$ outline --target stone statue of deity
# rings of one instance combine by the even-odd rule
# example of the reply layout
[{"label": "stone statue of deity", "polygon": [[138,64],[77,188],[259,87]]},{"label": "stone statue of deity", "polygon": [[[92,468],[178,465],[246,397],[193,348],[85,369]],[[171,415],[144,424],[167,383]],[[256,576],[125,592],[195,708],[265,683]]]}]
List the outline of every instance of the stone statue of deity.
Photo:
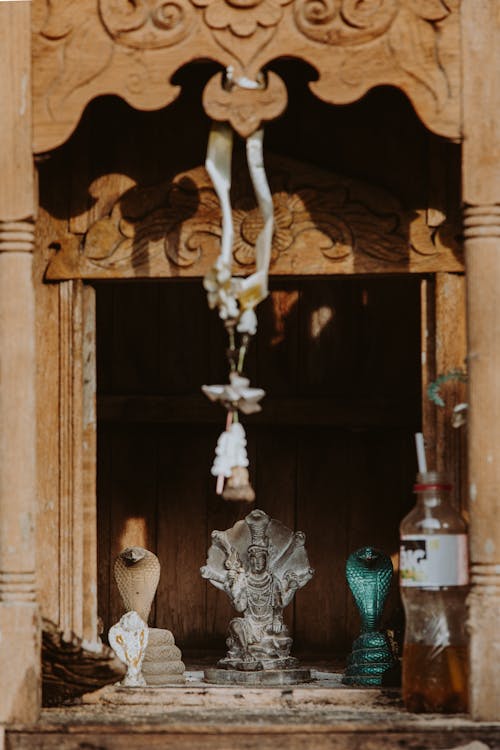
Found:
[{"label": "stone statue of deity", "polygon": [[227,643],[228,649],[227,656],[218,662],[219,669],[236,670],[243,672],[259,672],[265,670],[295,670],[298,665],[298,660],[290,656],[292,641],[283,619],[283,610],[292,600],[297,590],[305,585],[313,575],[304,545],[305,535],[301,532],[293,532],[278,521],[270,518],[262,510],[255,510],[225,532],[214,531],[206,565],[201,570],[201,575],[228,595],[235,609],[241,615],[230,621]]}]

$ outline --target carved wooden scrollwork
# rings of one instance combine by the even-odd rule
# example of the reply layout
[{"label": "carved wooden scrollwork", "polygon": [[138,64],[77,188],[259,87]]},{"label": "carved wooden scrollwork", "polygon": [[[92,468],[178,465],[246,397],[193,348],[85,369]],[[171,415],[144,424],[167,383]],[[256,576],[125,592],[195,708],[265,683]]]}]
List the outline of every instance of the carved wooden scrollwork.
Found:
[{"label": "carved wooden scrollwork", "polygon": [[[351,179],[339,177],[286,158],[271,156],[266,160],[274,202],[275,225],[270,273],[279,275],[300,274],[338,274],[342,273],[463,271],[463,263],[455,235],[457,231],[447,223],[431,231],[425,221],[426,211],[405,211],[394,197],[385,191]],[[67,233],[50,237],[51,244],[57,247],[47,270],[47,279],[90,278],[131,278],[201,276],[212,266],[219,252],[221,231],[221,208],[208,175],[203,167],[197,167],[156,186],[126,188],[107,212],[99,217],[83,235]],[[235,273],[247,273],[254,268],[256,239],[262,227],[261,220],[250,185],[239,181],[233,190],[234,248]],[[104,195],[100,205],[111,205]]]},{"label": "carved wooden scrollwork", "polygon": [[[272,0],[133,0],[33,0],[34,20],[34,119],[35,151],[46,151],[62,143],[75,127],[86,104],[98,94],[117,94],[139,109],[158,109],[170,103],[180,91],[169,82],[175,72],[186,63],[199,59],[210,59],[234,70],[235,79],[241,76],[253,79],[272,61],[284,56],[300,58],[318,69],[319,79],[310,84],[314,93],[325,101],[338,104],[352,102],[376,85],[395,85],[409,96],[419,116],[430,129],[448,138],[459,138],[458,84],[459,72],[459,0]],[[265,91],[224,87],[221,75],[214,76],[205,89],[204,104],[207,113],[216,120],[229,120],[240,134],[247,135],[258,127],[261,121],[275,118],[286,106],[286,87],[278,76],[271,74]]]},{"label": "carved wooden scrollwork", "polygon": [[153,2],[140,2],[132,3],[127,0],[98,0],[99,13],[106,30],[117,43],[136,49],[158,49],[171,46],[180,43],[189,33],[195,20],[195,13],[189,0],[153,0]]}]

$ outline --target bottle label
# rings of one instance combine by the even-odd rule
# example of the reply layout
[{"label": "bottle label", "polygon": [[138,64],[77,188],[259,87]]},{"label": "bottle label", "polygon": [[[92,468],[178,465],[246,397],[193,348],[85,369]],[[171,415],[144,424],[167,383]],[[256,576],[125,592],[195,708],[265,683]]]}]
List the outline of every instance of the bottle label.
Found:
[{"label": "bottle label", "polygon": [[400,583],[401,587],[450,586],[462,586],[468,584],[468,567],[467,536],[463,534],[453,535],[434,534],[432,535],[406,535],[401,538],[400,555]]}]

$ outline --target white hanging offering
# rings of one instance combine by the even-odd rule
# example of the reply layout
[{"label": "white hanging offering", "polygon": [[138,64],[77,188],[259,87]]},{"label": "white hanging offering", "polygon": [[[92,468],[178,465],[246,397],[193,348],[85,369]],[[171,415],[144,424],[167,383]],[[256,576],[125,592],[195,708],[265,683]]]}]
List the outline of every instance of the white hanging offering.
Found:
[{"label": "white hanging offering", "polygon": [[239,308],[236,296],[236,292],[234,281],[231,276],[231,272],[230,265],[225,261],[222,256],[219,256],[214,265],[207,273],[202,284],[207,292],[208,303],[211,310],[218,307],[220,316],[222,320],[230,320],[237,319],[239,315]]},{"label": "white hanging offering", "polygon": [[241,333],[245,333],[251,336],[255,335],[257,328],[257,318],[255,312],[253,308],[244,309],[240,317],[237,324],[237,331]]},{"label": "white hanging offering", "polygon": [[247,467],[249,463],[246,448],[247,441],[245,431],[240,422],[233,422],[220,436],[217,443],[215,459],[211,471],[212,474],[217,477],[222,476],[228,478],[231,476],[234,467]]},{"label": "white hanging offering", "polygon": [[256,271],[246,278],[232,277],[232,270],[234,230],[230,199],[233,132],[230,126],[224,123],[214,123],[210,132],[206,162],[206,168],[212,180],[221,205],[222,213],[222,229],[221,252],[213,267],[209,270],[204,279],[204,288],[206,289],[210,308],[218,308],[221,319],[232,322],[240,333],[256,334],[257,321],[254,309],[268,294],[268,279],[274,223],[274,214],[272,196],[267,180],[263,160],[263,129],[258,130],[247,138],[246,146],[248,166],[258,205],[265,225],[257,237],[255,248],[256,258]]},{"label": "white hanging offering", "polygon": [[265,391],[260,388],[255,388],[249,387],[249,379],[242,376],[235,372],[230,372],[230,383],[225,385],[202,385],[202,392],[213,402],[219,402],[229,410],[237,409],[245,414],[250,414],[262,411],[259,402],[265,395]]},{"label": "white hanging offering", "polygon": [[[218,308],[220,318],[225,322],[230,344],[228,356],[231,364],[230,383],[225,385],[202,386],[202,390],[212,402],[220,402],[228,411],[226,429],[219,438],[212,472],[217,478],[216,494],[222,494],[225,499],[253,501],[256,496],[249,481],[245,431],[241,424],[233,421],[239,411],[249,414],[262,410],[259,402],[266,393],[260,388],[250,388],[249,380],[241,375],[245,355],[250,337],[256,333],[257,323],[255,308],[268,294],[268,279],[274,223],[274,213],[272,196],[266,177],[263,158],[263,130],[259,129],[247,138],[246,147],[248,168],[263,221],[263,227],[255,242],[256,270],[249,277],[241,278],[232,276],[234,230],[230,197],[233,132],[229,124],[213,122],[209,138],[206,161],[206,168],[220,202],[222,213],[222,231],[220,255],[204,279],[204,287],[207,292],[209,308]],[[234,70],[227,68],[227,85],[248,88],[261,88],[265,86],[263,75],[256,81],[234,77]],[[235,332],[241,335],[241,343],[237,349]]]},{"label": "white hanging offering", "polygon": [[238,422],[232,422],[233,412],[229,412],[226,429],[219,438],[216,450],[216,455],[211,473],[217,476],[217,482],[216,493],[222,495],[225,500],[253,502],[255,498],[255,493],[250,483],[248,469],[248,458],[246,450],[246,436],[243,426]]}]

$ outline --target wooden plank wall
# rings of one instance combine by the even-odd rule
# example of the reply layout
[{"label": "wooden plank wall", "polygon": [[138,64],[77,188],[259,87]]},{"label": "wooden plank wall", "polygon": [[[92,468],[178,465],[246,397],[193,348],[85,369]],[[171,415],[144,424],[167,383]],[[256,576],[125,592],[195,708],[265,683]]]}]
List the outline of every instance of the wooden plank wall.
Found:
[{"label": "wooden plank wall", "polygon": [[[261,415],[247,419],[252,477],[257,495],[256,506],[306,534],[309,555],[316,574],[287,614],[299,651],[333,654],[345,651],[360,625],[344,579],[345,559],[352,550],[369,543],[394,556],[398,548],[398,522],[412,504],[411,489],[415,468],[412,434],[420,424],[420,358],[419,278],[402,277],[373,279],[332,279],[274,282],[272,295],[261,307],[259,332],[248,360],[248,375],[268,392]],[[226,502],[216,496],[209,471],[217,437],[223,426],[223,410],[203,400],[200,384],[226,381],[223,328],[215,313],[209,314],[200,281],[101,285],[97,287],[98,437],[99,608],[106,630],[123,612],[110,572],[115,555],[128,544],[144,545],[159,554],[162,572],[152,623],[172,629],[181,646],[193,649],[222,648],[231,610],[225,596],[201,579],[198,568],[204,563],[212,529],[225,529],[247,513],[252,506]],[[395,585],[385,618],[397,627],[401,617]]]}]

